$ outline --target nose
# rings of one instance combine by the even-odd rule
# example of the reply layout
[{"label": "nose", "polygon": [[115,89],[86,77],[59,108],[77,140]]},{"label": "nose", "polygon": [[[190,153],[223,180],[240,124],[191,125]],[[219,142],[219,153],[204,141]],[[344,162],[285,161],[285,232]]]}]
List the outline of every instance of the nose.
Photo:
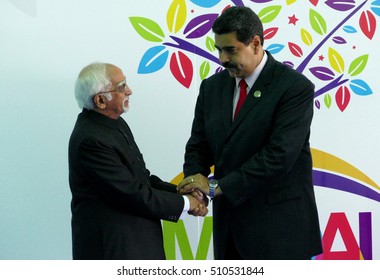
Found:
[{"label": "nose", "polygon": [[132,91],[130,87],[128,85],[126,88],[126,93],[127,95],[131,95],[132,93]]},{"label": "nose", "polygon": [[222,64],[227,63],[225,62],[229,62],[230,59],[228,54],[226,52],[222,51],[220,51],[219,54],[219,59]]},{"label": "nose", "polygon": [[123,89],[122,93],[126,95],[131,95],[132,94],[132,90],[130,88],[127,84],[125,84]]}]

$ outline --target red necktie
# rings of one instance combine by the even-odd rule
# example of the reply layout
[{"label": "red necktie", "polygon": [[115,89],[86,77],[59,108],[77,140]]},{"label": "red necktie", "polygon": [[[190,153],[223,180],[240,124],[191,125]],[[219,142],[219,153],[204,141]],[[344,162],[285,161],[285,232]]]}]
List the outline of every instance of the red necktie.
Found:
[{"label": "red necktie", "polygon": [[234,119],[235,119],[247,95],[247,84],[245,80],[243,78],[239,83],[240,93],[239,97],[235,111],[234,115]]}]

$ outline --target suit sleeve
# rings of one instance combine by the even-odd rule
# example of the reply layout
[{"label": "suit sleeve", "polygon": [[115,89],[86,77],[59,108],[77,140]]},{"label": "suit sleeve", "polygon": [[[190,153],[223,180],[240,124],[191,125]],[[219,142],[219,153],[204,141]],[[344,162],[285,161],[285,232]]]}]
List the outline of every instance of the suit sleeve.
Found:
[{"label": "suit sleeve", "polygon": [[205,120],[205,116],[204,112],[205,108],[204,101],[204,80],[200,87],[200,92],[197,99],[192,127],[191,136],[188,141],[186,145],[186,150],[185,157],[184,168],[183,168],[185,177],[195,174],[199,173],[207,177],[210,173],[211,169],[210,169],[213,164],[213,157],[209,143],[206,136]]},{"label": "suit sleeve", "polygon": [[171,183],[167,182],[166,182],[160,179],[158,176],[154,175],[150,175],[150,179],[151,185],[152,187],[158,190],[160,190],[173,193],[177,193],[176,187],[177,186]]}]

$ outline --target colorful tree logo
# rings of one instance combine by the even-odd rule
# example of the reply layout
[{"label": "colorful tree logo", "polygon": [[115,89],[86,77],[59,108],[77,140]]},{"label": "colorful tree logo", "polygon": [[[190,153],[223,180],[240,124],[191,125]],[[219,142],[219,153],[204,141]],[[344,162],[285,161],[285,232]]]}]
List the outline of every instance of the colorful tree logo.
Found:
[{"label": "colorful tree logo", "polygon": [[[294,61],[284,61],[284,63],[302,73],[307,69],[312,76],[322,86],[315,91],[315,107],[321,109],[320,99],[323,95],[323,103],[326,108],[330,108],[334,100],[339,110],[343,112],[350,103],[352,94],[360,96],[367,96],[373,93],[371,86],[358,76],[363,73],[369,59],[369,54],[361,54],[353,59],[344,57],[339,50],[339,46],[347,44],[347,37],[353,34],[361,32],[365,40],[372,40],[376,32],[377,24],[377,19],[380,15],[380,0],[370,3],[366,0],[359,3],[353,0],[328,0],[322,3],[318,0],[310,0],[304,5],[310,5],[309,12],[309,28],[301,27],[299,31],[300,42],[275,43],[269,45],[265,48],[274,55],[278,54],[285,50],[289,50]],[[214,72],[219,72],[222,68],[218,58],[215,54],[214,40],[209,35],[214,20],[218,17],[219,13],[204,13],[188,20],[188,7],[187,2],[202,8],[213,8],[223,0],[173,0],[166,14],[167,32],[154,20],[140,16],[129,17],[130,22],[137,33],[144,39],[155,44],[143,53],[138,69],[138,74],[149,74],[161,70],[168,64],[173,77],[186,88],[190,87],[195,74],[194,65],[189,55],[195,55],[205,60],[200,63],[198,71],[200,79],[208,78],[214,66]],[[244,2],[251,2],[256,5],[252,7],[258,14],[264,26],[264,39],[269,42],[274,41],[279,30],[292,25],[296,26],[298,19],[295,14],[288,16],[289,20],[288,26],[275,25],[276,20],[284,9],[284,5],[275,5],[273,0],[252,0],[248,1],[236,0],[230,0],[223,10],[233,5],[244,6]],[[329,28],[326,19],[317,9],[322,5],[327,5],[330,10],[343,14],[343,18],[334,28]],[[323,65],[308,67],[310,62],[327,43],[335,47],[328,47],[328,66]],[[294,4],[298,0],[285,0],[286,6]],[[338,30],[344,32],[345,36],[336,36]],[[318,60],[323,62],[324,56],[319,54]],[[314,41],[320,40],[314,47]],[[347,68],[346,62],[351,59]]]}]

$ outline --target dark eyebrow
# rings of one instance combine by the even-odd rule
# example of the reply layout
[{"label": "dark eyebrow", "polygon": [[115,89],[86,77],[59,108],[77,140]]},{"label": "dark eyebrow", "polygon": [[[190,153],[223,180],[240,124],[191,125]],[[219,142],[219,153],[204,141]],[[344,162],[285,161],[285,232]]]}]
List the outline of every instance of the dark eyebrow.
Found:
[{"label": "dark eyebrow", "polygon": [[223,49],[227,51],[231,51],[237,48],[235,47],[237,46],[226,46],[222,48],[221,48],[216,45],[215,44],[215,48],[219,51]]}]

